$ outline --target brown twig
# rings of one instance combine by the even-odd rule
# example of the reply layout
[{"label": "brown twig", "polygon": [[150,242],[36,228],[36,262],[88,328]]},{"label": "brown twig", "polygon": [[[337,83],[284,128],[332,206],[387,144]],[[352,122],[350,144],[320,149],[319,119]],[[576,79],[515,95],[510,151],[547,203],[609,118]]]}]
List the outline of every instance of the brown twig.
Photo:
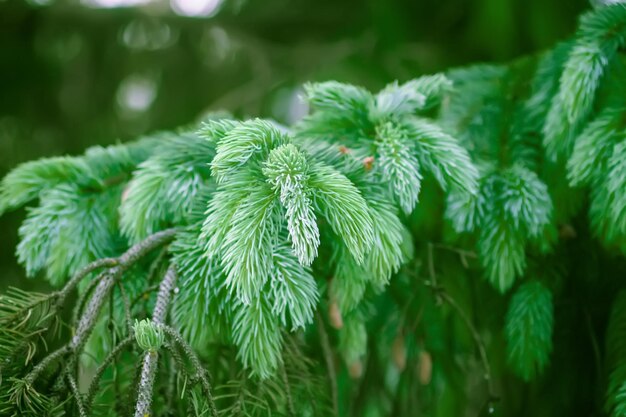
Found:
[{"label": "brown twig", "polygon": [[328,376],[330,384],[330,388],[333,408],[333,415],[338,417],[338,390],[336,370],[335,368],[332,351],[329,340],[322,317],[318,312],[316,315],[316,321],[321,345],[327,368]]},{"label": "brown twig", "polygon": [[487,355],[485,346],[476,328],[466,313],[450,295],[446,292],[444,288],[438,285],[436,272],[434,267],[433,244],[429,242],[428,247],[428,267],[430,278],[429,284],[432,288],[436,298],[439,303],[444,302],[448,304],[455,310],[467,327],[471,334],[475,344],[478,350],[484,371],[484,376],[487,386],[490,398],[497,398],[493,384],[492,374]]}]

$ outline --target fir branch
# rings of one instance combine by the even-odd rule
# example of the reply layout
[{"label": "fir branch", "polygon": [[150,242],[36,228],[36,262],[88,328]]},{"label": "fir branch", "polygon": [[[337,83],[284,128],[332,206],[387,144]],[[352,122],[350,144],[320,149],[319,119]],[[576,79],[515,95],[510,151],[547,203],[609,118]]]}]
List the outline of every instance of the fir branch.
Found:
[{"label": "fir branch", "polygon": [[626,393],[626,363],[624,360],[626,353],[626,292],[620,291],[612,302],[611,312],[607,328],[605,344],[606,344],[605,365],[608,372],[608,381],[606,390],[605,409],[613,417],[623,416],[626,411],[626,405],[624,393]]},{"label": "fir branch", "polygon": [[540,374],[547,365],[552,348],[553,317],[552,294],[538,281],[532,281],[522,285],[515,293],[510,303],[506,318],[505,332],[507,341],[507,355],[508,363],[519,376],[528,381]]},{"label": "fir branch", "polygon": [[358,263],[362,263],[373,244],[373,229],[372,220],[366,202],[357,188],[345,176],[328,166],[317,164],[312,169],[309,184],[313,191],[313,200],[317,210],[328,222],[335,232],[342,238],[350,252]]},{"label": "fir branch", "polygon": [[308,101],[314,109],[341,113],[341,116],[357,120],[366,117],[370,106],[373,100],[372,95],[364,88],[332,81],[321,83],[305,84],[304,88]]},{"label": "fir branch", "polygon": [[429,284],[433,290],[434,294],[437,299],[450,305],[455,310],[470,332],[476,347],[478,349],[481,361],[484,371],[483,377],[487,386],[490,399],[498,398],[495,393],[495,389],[493,384],[493,376],[487,355],[484,343],[478,331],[467,314],[451,296],[437,283],[437,275],[434,266],[433,244],[429,244],[428,249],[428,268],[431,282]]},{"label": "fir branch", "polygon": [[219,417],[213,396],[212,391],[209,372],[205,369],[197,355],[189,345],[185,341],[183,337],[174,329],[168,326],[163,326],[164,332],[170,336],[178,346],[180,346],[188,359],[189,359],[194,370],[194,374],[191,374],[192,382],[196,380],[199,381],[202,391],[209,406],[209,409],[213,417]]},{"label": "fir branch", "polygon": [[317,255],[317,251],[320,241],[319,232],[311,199],[311,191],[308,187],[309,165],[305,154],[300,151],[292,144],[287,144],[272,150],[263,168],[263,172],[280,196],[280,200],[286,210],[289,234],[294,251],[302,265],[309,266]]},{"label": "fir branch", "polygon": [[88,417],[86,410],[82,397],[82,394],[79,392],[78,385],[75,378],[70,371],[65,371],[65,377],[67,380],[71,390],[74,399],[78,408],[80,417]]},{"label": "fir branch", "polygon": [[[37,364],[24,379],[22,384],[15,385],[12,389],[14,393],[11,397],[12,402],[19,405],[20,399],[24,397],[24,393],[32,390],[32,385],[42,372],[52,363],[66,355],[77,354],[84,345],[96,322],[99,312],[105,301],[107,294],[119,277],[136,262],[149,252],[159,246],[166,243],[173,238],[176,231],[171,229],[155,234],[142,242],[132,247],[114,262],[110,260],[101,263],[97,262],[86,268],[68,283],[68,291],[77,283],[80,277],[89,274],[84,271],[91,271],[108,264],[117,264],[102,275],[102,280],[98,283],[83,315],[78,322],[76,331],[70,342],[48,355]],[[66,365],[63,375],[67,372],[71,372],[72,361]],[[66,294],[63,289],[59,294],[62,301]]]},{"label": "fir branch", "polygon": [[204,139],[192,134],[182,134],[163,143],[156,152],[139,166],[125,190],[120,212],[121,231],[134,242],[138,241],[155,232],[169,226],[183,223],[197,196],[210,180],[210,170],[208,164],[215,154],[215,146]]},{"label": "fir branch", "polygon": [[338,385],[334,359],[332,350],[330,344],[328,335],[325,328],[325,324],[319,312],[316,315],[316,324],[318,331],[321,346],[326,365],[327,373],[328,371],[329,388],[332,400],[333,414],[334,416],[338,416]]},{"label": "fir branch", "polygon": [[107,369],[115,360],[118,355],[135,341],[135,336],[132,334],[121,341],[113,348],[99,365],[94,374],[87,390],[87,393],[84,401],[86,409],[89,412],[93,406],[93,401],[97,393],[101,379]]},{"label": "fir branch", "polygon": [[408,118],[406,122],[406,132],[416,145],[418,152],[418,157],[422,165],[431,172],[444,190],[450,188],[457,187],[471,194],[476,194],[479,174],[477,169],[471,160],[467,150],[459,145],[456,139],[445,132],[437,125],[424,119],[416,118]]},{"label": "fir branch", "polygon": [[77,272],[66,284],[61,291],[55,294],[57,298],[57,305],[63,305],[67,297],[81,281],[91,273],[102,268],[111,268],[118,265],[119,260],[115,258],[103,258],[98,260],[97,260],[90,263]]},{"label": "fir branch", "polygon": [[248,306],[238,301],[234,307],[233,328],[233,341],[239,347],[238,356],[246,367],[251,369],[253,374],[263,379],[269,378],[277,368],[281,359],[281,350],[282,336],[279,324],[279,318],[272,313],[272,307],[268,299],[264,297],[255,298]]},{"label": "fir branch", "polygon": [[5,176],[0,184],[0,215],[9,209],[13,209],[21,206],[36,198],[43,191],[65,182],[73,182],[81,180],[89,170],[87,163],[77,158],[67,157],[57,157],[28,162],[20,165]]},{"label": "fir branch", "polygon": [[[146,351],[143,358],[143,362],[139,384],[137,389],[138,393],[134,417],[143,417],[151,414],[151,406],[152,402],[154,381],[156,376],[159,354],[157,349],[151,349]],[[171,294],[174,288],[177,278],[177,274],[175,268],[170,266],[160,284],[158,293],[152,316],[152,322],[157,326],[162,326],[165,322],[171,298]]]}]

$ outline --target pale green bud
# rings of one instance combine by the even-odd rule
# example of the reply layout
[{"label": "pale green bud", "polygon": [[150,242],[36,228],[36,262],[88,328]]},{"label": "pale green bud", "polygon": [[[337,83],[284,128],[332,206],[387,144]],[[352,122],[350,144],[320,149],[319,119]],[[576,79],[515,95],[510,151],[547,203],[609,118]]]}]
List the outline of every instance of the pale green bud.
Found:
[{"label": "pale green bud", "polygon": [[139,321],[136,319],[133,327],[137,344],[145,351],[155,352],[159,350],[164,341],[164,334],[162,328],[157,324],[147,319]]}]

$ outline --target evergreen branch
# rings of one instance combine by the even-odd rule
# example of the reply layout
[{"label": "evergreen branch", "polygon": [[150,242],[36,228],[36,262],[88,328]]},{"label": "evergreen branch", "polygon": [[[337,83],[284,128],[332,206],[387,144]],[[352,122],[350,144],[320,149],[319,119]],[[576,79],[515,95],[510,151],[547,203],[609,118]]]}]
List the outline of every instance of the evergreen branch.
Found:
[{"label": "evergreen branch", "polygon": [[56,350],[48,355],[33,368],[26,376],[24,380],[27,386],[32,386],[41,373],[49,366],[56,361],[67,355],[71,352],[69,346],[66,345]]},{"label": "evergreen branch", "polygon": [[[84,313],[77,324],[77,329],[70,342],[43,358],[29,373],[24,379],[22,384],[16,385],[12,388],[14,393],[11,397],[13,403],[17,404],[27,391],[33,391],[32,385],[42,372],[53,362],[68,354],[77,354],[84,345],[96,322],[98,314],[105,301],[107,294],[119,277],[130,267],[149,252],[172,239],[176,232],[173,228],[154,235],[132,247],[116,260],[116,265],[103,274],[101,279],[98,283]],[[95,266],[100,267],[113,262],[109,261],[102,263],[96,263],[85,270],[94,270]],[[71,372],[72,363],[69,362],[62,373]],[[68,288],[68,292],[80,279],[76,279]],[[62,300],[66,296],[64,292],[60,292]],[[83,275],[79,274],[75,277],[79,278]]]},{"label": "evergreen branch", "polygon": [[277,127],[275,123],[259,119],[242,122],[241,124],[233,129],[217,144],[215,156],[211,162],[211,171],[218,184],[222,183],[234,174],[244,165],[265,160],[272,149],[289,142],[289,137]]},{"label": "evergreen branch", "polygon": [[51,320],[55,319],[56,308],[53,302],[54,297],[50,294],[29,293],[15,288],[9,288],[6,294],[0,295],[0,325],[2,329],[0,340],[0,371],[11,367],[16,355],[25,348],[27,349],[24,361],[27,365],[36,352],[37,345],[34,340],[48,330]]},{"label": "evergreen branch", "polygon": [[157,371],[158,359],[159,355],[157,351],[148,351],[143,355],[139,383],[137,387],[137,398],[134,415],[136,417],[143,417],[151,415],[151,408],[153,392],[153,387]]},{"label": "evergreen branch", "polygon": [[208,165],[215,153],[215,145],[194,134],[181,134],[162,144],[152,156],[140,164],[125,190],[120,209],[120,226],[123,233],[135,242],[172,224],[177,225],[184,221],[197,197],[210,180],[210,170]]},{"label": "evergreen branch", "polygon": [[170,326],[164,325],[163,328],[164,332],[174,339],[175,343],[180,346],[188,359],[189,359],[194,370],[194,374],[191,375],[192,379],[199,381],[203,392],[208,402],[210,411],[213,417],[219,417],[213,396],[209,378],[210,376],[209,372],[205,369],[197,355],[178,332]]},{"label": "evergreen branch", "polygon": [[135,336],[132,334],[118,343],[109,353],[95,371],[86,394],[85,405],[87,411],[91,410],[93,401],[98,390],[100,381],[106,370],[115,360],[118,355],[135,341]]},{"label": "evergreen branch", "polygon": [[279,319],[272,311],[272,306],[268,297],[258,297],[248,305],[236,301],[233,322],[233,341],[239,347],[238,355],[244,365],[252,369],[252,373],[263,379],[269,378],[276,370],[281,359],[281,352],[282,336]]},{"label": "evergreen branch", "polygon": [[528,381],[543,371],[548,362],[552,348],[553,316],[552,293],[538,281],[531,281],[522,285],[516,292],[511,300],[507,314],[505,331],[507,342],[507,356],[509,364],[515,372],[525,380]]},{"label": "evergreen branch", "polygon": [[285,368],[284,359],[280,366],[280,370],[282,381],[284,385],[285,389],[287,404],[287,412],[290,417],[295,417],[296,415],[291,389],[288,377]]},{"label": "evergreen branch", "polygon": [[417,202],[421,186],[422,176],[419,169],[420,165],[417,159],[414,155],[406,137],[406,132],[389,122],[378,126],[377,131],[377,142],[379,158],[378,163],[380,169],[382,182],[389,184],[390,190],[392,194],[404,212],[408,214],[411,213]]},{"label": "evergreen branch", "polygon": [[590,122],[575,140],[575,144],[571,155],[567,163],[568,179],[571,185],[590,185],[595,180],[599,179],[606,170],[613,148],[624,135],[620,126],[624,114],[626,109],[610,107],[603,110]]},{"label": "evergreen branch", "polygon": [[122,283],[118,281],[118,286],[121,296],[124,309],[124,315],[126,322],[127,331],[129,335],[132,334],[132,323],[131,310],[130,301]]},{"label": "evergreen branch", "polygon": [[372,119],[377,121],[385,118],[400,117],[413,114],[425,107],[426,101],[426,96],[419,91],[417,80],[412,80],[400,85],[397,81],[388,85],[376,95],[374,103],[371,107],[369,114]]},{"label": "evergreen branch", "polygon": [[408,118],[405,123],[406,132],[413,141],[418,151],[418,157],[422,165],[431,172],[444,190],[457,187],[471,194],[476,194],[478,187],[479,172],[472,162],[466,149],[460,146],[457,140],[448,134],[439,126],[425,119],[415,118]]},{"label": "evergreen branch", "polygon": [[[153,387],[156,374],[159,354],[157,349],[150,349],[145,352],[143,359],[140,381],[137,390],[138,390],[137,401],[135,409],[135,417],[143,417],[150,414],[153,394]],[[158,293],[152,316],[152,323],[159,327],[163,326],[165,322],[171,298],[171,294],[174,288],[177,278],[177,274],[175,268],[170,266],[160,284]]]},{"label": "evergreen branch", "polygon": [[80,282],[83,279],[91,273],[98,269],[105,268],[111,268],[118,265],[119,260],[115,258],[103,258],[92,262],[85,266],[72,277],[65,285],[62,290],[56,293],[57,303],[59,306],[63,304],[67,297]]},{"label": "evergreen branch", "polygon": [[430,278],[430,285],[437,299],[447,303],[454,309],[465,324],[469,331],[479,352],[480,357],[484,371],[483,377],[486,382],[490,399],[497,399],[493,382],[493,376],[486,352],[485,346],[479,333],[469,317],[453,298],[445,291],[445,289],[437,284],[437,275],[434,266],[433,246],[429,243],[428,258],[428,267]]},{"label": "evergreen branch", "polygon": [[623,47],[626,42],[626,6],[622,4],[615,4],[588,12],[582,17],[574,44],[564,64],[560,79],[559,91],[553,98],[543,131],[545,145],[549,156],[554,159],[561,155],[569,156],[577,133],[592,112],[597,93],[608,69],[616,56],[619,48]]},{"label": "evergreen branch", "polygon": [[359,191],[350,180],[333,168],[322,164],[316,164],[312,170],[309,184],[313,191],[313,200],[317,210],[328,222],[332,228],[343,240],[357,263],[362,263],[374,242],[372,219],[365,200]]},{"label": "evergreen branch", "polygon": [[13,209],[21,206],[36,198],[41,191],[52,188],[55,186],[64,182],[71,182],[83,179],[85,173],[89,171],[87,164],[77,158],[67,157],[58,157],[54,158],[48,158],[24,163],[13,170],[4,178],[0,184],[0,215],[9,209]]},{"label": "evergreen branch", "polygon": [[333,358],[333,354],[323,319],[319,312],[316,312],[316,322],[323,354],[326,364],[326,368],[328,373],[329,387],[332,400],[333,412],[333,416],[338,416],[338,389],[337,378],[334,359]]},{"label": "evergreen branch", "polygon": [[281,203],[285,207],[289,233],[294,251],[302,265],[309,266],[317,255],[318,247],[320,243],[319,232],[311,200],[311,191],[308,186],[309,170],[309,164],[304,153],[300,151],[292,144],[287,144],[272,150],[263,168],[263,172],[280,196]]},{"label": "evergreen branch", "polygon": [[71,390],[73,396],[76,402],[79,412],[79,417],[88,417],[82,397],[82,394],[79,392],[78,385],[75,378],[70,371],[65,371],[65,377],[67,380]]},{"label": "evergreen branch", "polygon": [[107,270],[102,272],[88,282],[83,291],[79,294],[73,310],[72,318],[71,323],[75,326],[77,325],[87,303],[90,299],[92,293],[95,287],[99,284],[109,271]]},{"label": "evergreen branch", "polygon": [[332,81],[318,83],[309,83],[304,85],[304,89],[308,100],[313,108],[322,111],[338,112],[344,117],[357,120],[361,118],[367,117],[368,110],[373,100],[372,95],[364,88]]}]

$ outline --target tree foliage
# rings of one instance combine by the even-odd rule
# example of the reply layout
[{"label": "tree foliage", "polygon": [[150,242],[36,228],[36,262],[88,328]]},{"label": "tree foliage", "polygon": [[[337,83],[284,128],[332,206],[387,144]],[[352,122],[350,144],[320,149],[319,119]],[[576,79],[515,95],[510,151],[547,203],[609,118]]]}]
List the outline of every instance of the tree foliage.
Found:
[{"label": "tree foliage", "polygon": [[[489,406],[500,396],[507,402],[507,373],[498,356],[525,384],[555,377],[550,358],[561,360],[559,345],[582,326],[578,316],[568,316],[564,305],[586,301],[574,259],[564,259],[579,226],[600,242],[599,254],[626,252],[626,155],[623,48],[626,37],[626,5],[602,6],[585,14],[573,38],[540,55],[501,65],[479,65],[392,83],[375,94],[363,87],[332,81],[306,84],[304,91],[311,113],[289,128],[265,119],[209,118],[194,128],[155,135],[125,144],[87,150],[83,156],[51,158],[23,164],[6,176],[0,186],[0,212],[31,204],[19,232],[18,258],[30,277],[42,272],[56,290],[48,295],[13,289],[0,297],[0,369],[3,378],[0,411],[8,415],[157,415],[408,415],[426,410],[414,409],[415,392],[440,415],[460,415],[468,401],[462,388],[473,375],[481,375],[481,400]],[[623,295],[613,296],[606,346],[606,382],[606,410],[614,416],[624,415]],[[75,288],[79,290],[72,319],[60,311]],[[596,354],[600,351],[589,312],[584,310]],[[453,398],[448,409],[432,403],[441,396]],[[596,242],[587,238],[581,247],[594,249]],[[443,358],[462,358],[464,365]]]}]

